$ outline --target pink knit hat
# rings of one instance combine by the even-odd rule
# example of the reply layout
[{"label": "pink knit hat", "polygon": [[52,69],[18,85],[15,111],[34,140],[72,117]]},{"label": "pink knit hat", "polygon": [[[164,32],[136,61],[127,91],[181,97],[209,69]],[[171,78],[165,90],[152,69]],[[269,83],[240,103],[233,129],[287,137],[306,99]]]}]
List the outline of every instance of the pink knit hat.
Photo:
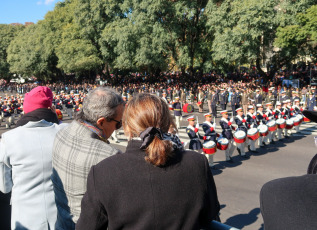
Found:
[{"label": "pink knit hat", "polygon": [[52,106],[52,102],[53,96],[51,89],[47,87],[43,86],[38,86],[30,91],[30,92],[25,94],[23,107],[24,111],[24,113],[28,113],[37,109],[42,108],[47,108]]}]

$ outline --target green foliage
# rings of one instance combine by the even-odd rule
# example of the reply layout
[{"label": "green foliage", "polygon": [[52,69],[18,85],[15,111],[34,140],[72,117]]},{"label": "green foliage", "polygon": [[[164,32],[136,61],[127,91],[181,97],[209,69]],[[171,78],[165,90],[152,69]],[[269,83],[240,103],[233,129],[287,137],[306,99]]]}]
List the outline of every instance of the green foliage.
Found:
[{"label": "green foliage", "polygon": [[10,71],[10,67],[8,62],[7,61],[7,49],[10,43],[15,37],[18,33],[24,29],[24,26],[20,25],[14,25],[0,24],[0,77],[3,78],[10,79],[8,78],[12,77],[12,73]]},{"label": "green foliage", "polygon": [[219,63],[239,65],[253,62],[258,58],[265,58],[265,51],[273,37],[276,26],[275,16],[276,12],[273,7],[278,3],[274,0],[234,0],[236,1],[226,0],[221,3],[221,4],[210,1],[207,10],[209,17],[207,22],[210,30],[214,32],[214,39],[212,44],[213,58],[215,61]]},{"label": "green foliage", "polygon": [[[298,56],[310,54],[316,56],[317,21],[316,16],[317,9],[314,0],[209,0],[192,1],[188,0],[171,1],[167,0],[66,0],[56,4],[54,10],[47,13],[44,19],[35,25],[26,28],[6,25],[0,25],[0,76],[10,76],[15,73],[27,76],[33,75],[45,79],[52,79],[64,77],[66,72],[84,76],[87,72],[101,75],[119,70],[127,72],[134,71],[157,73],[170,70],[174,67],[193,74],[195,70],[208,71],[214,68],[227,70],[238,65],[249,64],[255,64],[262,75],[262,64],[274,67],[272,73],[282,66],[289,63]],[[273,51],[273,45],[280,47],[278,51]]]},{"label": "green foliage", "polygon": [[316,59],[317,33],[317,5],[315,5],[309,8],[308,8],[306,12],[300,13],[297,14],[294,21],[295,25],[290,25],[283,27],[279,27],[277,31],[275,42],[274,44],[281,49],[285,51],[294,58],[300,55],[302,56],[306,55],[310,55]]}]

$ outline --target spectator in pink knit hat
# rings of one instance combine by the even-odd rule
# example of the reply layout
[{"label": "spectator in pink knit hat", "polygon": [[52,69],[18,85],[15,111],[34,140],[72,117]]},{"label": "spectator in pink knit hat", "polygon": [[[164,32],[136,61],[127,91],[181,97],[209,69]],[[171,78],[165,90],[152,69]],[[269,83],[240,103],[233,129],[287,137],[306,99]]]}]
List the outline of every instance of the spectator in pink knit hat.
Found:
[{"label": "spectator in pink knit hat", "polygon": [[58,125],[58,120],[52,104],[52,93],[50,89],[46,87],[39,86],[34,89],[25,95],[24,109],[25,113],[17,123],[18,127],[3,134],[1,139],[0,150],[0,191],[4,193],[8,193],[12,191],[12,210],[11,229],[44,229],[42,230],[54,229],[57,217],[57,212],[53,187],[51,179],[52,169],[52,152],[54,139],[57,132],[67,125]]},{"label": "spectator in pink knit hat", "polygon": [[26,124],[30,121],[39,121],[43,119],[49,122],[59,124],[59,122],[57,116],[55,112],[55,108],[52,104],[53,96],[51,89],[47,87],[43,86],[38,86],[25,95],[23,107],[24,111],[24,114],[21,118],[17,123],[17,126],[21,126]]}]

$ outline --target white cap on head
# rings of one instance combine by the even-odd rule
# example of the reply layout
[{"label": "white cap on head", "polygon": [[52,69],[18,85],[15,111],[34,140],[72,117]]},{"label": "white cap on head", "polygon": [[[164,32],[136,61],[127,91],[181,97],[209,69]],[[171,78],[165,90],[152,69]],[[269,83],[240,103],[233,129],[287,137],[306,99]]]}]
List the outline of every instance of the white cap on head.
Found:
[{"label": "white cap on head", "polygon": [[262,107],[262,104],[258,104],[255,106],[259,107]]},{"label": "white cap on head", "polygon": [[281,105],[281,102],[277,101],[276,103],[276,107],[277,106]]},{"label": "white cap on head", "polygon": [[250,105],[246,108],[250,109],[254,109],[255,108],[251,105]]},{"label": "white cap on head", "polygon": [[241,107],[235,110],[236,112],[243,111]]},{"label": "white cap on head", "polygon": [[195,120],[195,117],[193,116],[189,116],[187,119],[187,121],[194,120]]}]

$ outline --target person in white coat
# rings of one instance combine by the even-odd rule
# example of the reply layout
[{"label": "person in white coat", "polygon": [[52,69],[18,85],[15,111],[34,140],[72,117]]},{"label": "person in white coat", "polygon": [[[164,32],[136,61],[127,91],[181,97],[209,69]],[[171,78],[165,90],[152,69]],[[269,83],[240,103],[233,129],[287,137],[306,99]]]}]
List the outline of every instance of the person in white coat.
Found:
[{"label": "person in white coat", "polygon": [[25,114],[17,123],[18,127],[3,134],[0,145],[0,188],[1,192],[6,193],[12,192],[11,201],[12,207],[11,229],[22,229],[37,230],[54,229],[57,216],[53,186],[51,181],[52,167],[52,151],[55,134],[65,125],[58,125],[59,122],[52,106],[52,100],[53,96],[51,90],[47,87],[38,86],[25,96],[24,108]]}]

